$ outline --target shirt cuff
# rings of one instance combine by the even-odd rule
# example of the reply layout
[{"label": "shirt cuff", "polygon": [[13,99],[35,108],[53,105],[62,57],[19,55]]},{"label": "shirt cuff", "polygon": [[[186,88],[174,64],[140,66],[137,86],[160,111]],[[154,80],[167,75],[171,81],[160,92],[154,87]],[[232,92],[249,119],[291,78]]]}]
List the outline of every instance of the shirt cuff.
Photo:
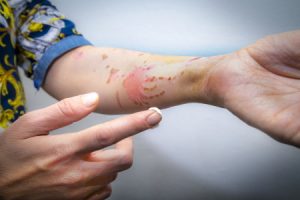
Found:
[{"label": "shirt cuff", "polygon": [[34,70],[34,75],[33,79],[34,81],[34,86],[38,89],[40,88],[43,83],[45,77],[48,70],[48,69],[55,59],[62,55],[63,54],[77,47],[88,45],[92,44],[82,36],[74,35],[73,36],[69,36],[56,43],[48,48],[45,52],[42,57],[38,62],[37,66]]}]

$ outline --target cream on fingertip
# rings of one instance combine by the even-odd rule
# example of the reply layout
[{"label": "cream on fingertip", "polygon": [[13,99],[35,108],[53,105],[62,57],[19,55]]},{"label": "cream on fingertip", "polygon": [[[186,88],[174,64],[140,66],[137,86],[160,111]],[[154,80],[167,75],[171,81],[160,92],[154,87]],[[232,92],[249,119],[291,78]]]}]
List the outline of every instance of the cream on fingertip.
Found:
[{"label": "cream on fingertip", "polygon": [[153,128],[157,126],[162,119],[162,112],[157,108],[151,108],[147,110],[152,111],[150,115],[147,117],[147,121],[149,125]]},{"label": "cream on fingertip", "polygon": [[161,115],[162,115],[162,111],[158,108],[156,107],[153,107],[149,108],[149,110],[153,110],[157,112]]}]

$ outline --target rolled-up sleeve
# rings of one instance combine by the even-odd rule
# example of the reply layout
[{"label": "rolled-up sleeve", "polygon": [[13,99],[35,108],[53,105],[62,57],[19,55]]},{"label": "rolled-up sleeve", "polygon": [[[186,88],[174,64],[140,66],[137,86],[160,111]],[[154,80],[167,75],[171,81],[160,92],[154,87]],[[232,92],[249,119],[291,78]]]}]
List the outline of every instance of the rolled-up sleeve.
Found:
[{"label": "rolled-up sleeve", "polygon": [[17,61],[18,65],[24,69],[27,76],[33,79],[36,88],[40,88],[43,82],[49,68],[55,59],[70,50],[80,46],[89,45],[92,44],[88,41],[77,31],[73,22],[69,20],[62,14],[47,0],[13,0],[11,5],[14,11],[16,22],[16,47],[18,56]]}]

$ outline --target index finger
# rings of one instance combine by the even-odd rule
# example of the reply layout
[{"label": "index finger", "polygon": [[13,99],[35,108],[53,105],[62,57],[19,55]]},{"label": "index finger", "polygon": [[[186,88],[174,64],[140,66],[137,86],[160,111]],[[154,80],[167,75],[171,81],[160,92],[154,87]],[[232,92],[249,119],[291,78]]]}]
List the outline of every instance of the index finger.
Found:
[{"label": "index finger", "polygon": [[162,117],[160,110],[156,108],[151,108],[151,109],[122,117],[99,125],[92,127],[71,135],[71,139],[78,147],[78,152],[83,153],[92,152],[106,147],[116,143],[123,139],[134,135],[138,133],[153,127],[157,125],[161,121]]}]

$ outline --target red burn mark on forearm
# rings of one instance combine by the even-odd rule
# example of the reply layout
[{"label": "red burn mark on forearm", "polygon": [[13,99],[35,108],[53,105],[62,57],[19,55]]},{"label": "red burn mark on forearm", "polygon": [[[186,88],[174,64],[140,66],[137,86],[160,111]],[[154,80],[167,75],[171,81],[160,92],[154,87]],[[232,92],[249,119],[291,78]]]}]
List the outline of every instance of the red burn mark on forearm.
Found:
[{"label": "red burn mark on forearm", "polygon": [[146,67],[140,67],[138,68],[137,68],[126,77],[123,83],[123,85],[127,93],[129,98],[136,104],[141,105],[145,105],[149,104],[146,102],[147,97],[144,93],[143,88],[143,84],[145,80],[145,73],[151,69],[152,68]]},{"label": "red burn mark on forearm", "polygon": [[144,91],[148,92],[155,91],[153,90],[157,89],[157,85],[152,86],[154,87],[144,87]]},{"label": "red burn mark on forearm", "polygon": [[110,70],[110,72],[109,76],[106,82],[108,84],[112,82],[110,81],[113,81],[117,79],[118,77],[118,72],[121,70],[113,68]]},{"label": "red burn mark on forearm", "polygon": [[153,76],[151,77],[149,77],[145,79],[145,82],[155,82],[153,81],[157,80],[157,78]]},{"label": "red burn mark on forearm", "polygon": [[131,100],[137,105],[143,106],[145,105],[149,105],[149,100],[162,96],[166,93],[165,92],[164,90],[160,90],[159,85],[157,85],[157,81],[167,81],[169,77],[160,79],[156,77],[147,75],[147,72],[153,68],[151,67],[139,67],[134,70],[128,75],[126,77],[123,82],[123,85],[125,89],[130,100]]}]

